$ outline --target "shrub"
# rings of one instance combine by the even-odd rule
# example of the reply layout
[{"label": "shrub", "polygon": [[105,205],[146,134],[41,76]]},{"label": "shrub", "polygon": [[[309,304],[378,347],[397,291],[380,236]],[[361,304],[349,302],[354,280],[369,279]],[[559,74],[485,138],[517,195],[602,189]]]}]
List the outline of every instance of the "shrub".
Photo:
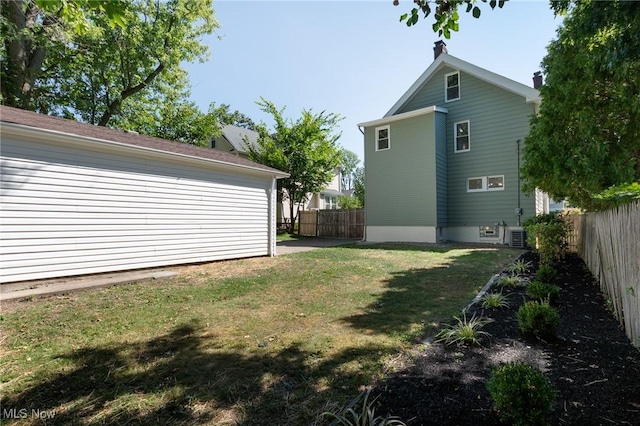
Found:
[{"label": "shrub", "polygon": [[536,273],[538,279],[544,282],[545,282],[549,283],[553,281],[556,276],[556,270],[551,266],[547,264],[542,264],[538,269]]},{"label": "shrub", "polygon": [[548,301],[541,302],[537,301],[529,301],[522,305],[519,309],[516,315],[518,321],[519,327],[522,332],[532,334],[539,338],[556,336],[556,330],[559,324],[559,315],[556,309],[549,305]]},{"label": "shrub", "polygon": [[488,319],[476,318],[474,315],[470,320],[466,320],[466,315],[461,319],[455,316],[456,323],[448,325],[436,334],[435,339],[436,342],[444,342],[447,344],[456,344],[460,346],[467,344],[479,344],[480,336],[490,336],[490,334],[480,329],[492,320]]},{"label": "shrub", "polygon": [[357,403],[352,407],[344,409],[340,413],[328,412],[321,413],[324,416],[332,417],[337,425],[350,426],[405,426],[405,423],[401,421],[398,417],[388,415],[384,417],[376,416],[374,404],[375,404],[377,397],[372,400],[369,400],[371,390],[368,389],[359,395],[358,400],[363,400],[359,408]]},{"label": "shrub", "polygon": [[549,381],[542,372],[525,363],[518,362],[506,364],[494,369],[486,385],[493,400],[493,406],[502,420],[517,426],[537,425],[546,424],[546,418],[551,409],[556,393],[552,388]]},{"label": "shrub", "polygon": [[547,300],[550,302],[555,302],[558,300],[560,293],[560,287],[537,280],[533,280],[527,287],[527,292],[532,298],[542,300]]},{"label": "shrub", "polygon": [[550,213],[532,217],[524,221],[523,226],[527,232],[530,245],[537,247],[541,264],[550,264],[553,260],[563,258],[568,246],[568,237],[572,226],[560,215],[556,213]]},{"label": "shrub", "polygon": [[491,309],[508,308],[509,304],[508,297],[499,292],[500,293],[485,293],[481,299],[481,306],[486,309]]}]

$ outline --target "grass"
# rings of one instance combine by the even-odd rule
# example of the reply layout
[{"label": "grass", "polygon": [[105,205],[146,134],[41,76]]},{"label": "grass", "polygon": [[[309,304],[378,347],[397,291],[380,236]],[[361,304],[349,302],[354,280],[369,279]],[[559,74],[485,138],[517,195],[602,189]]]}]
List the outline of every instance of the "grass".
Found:
[{"label": "grass", "polygon": [[[337,247],[271,258],[256,258],[177,268],[182,273],[176,278],[138,283],[3,305],[0,323],[0,389],[2,409],[54,410],[56,415],[48,424],[86,423],[195,424],[227,425],[244,424],[323,424],[321,413],[338,408],[361,392],[364,386],[393,366],[392,360],[467,304],[492,274],[502,269],[518,252],[504,248],[433,248],[396,245]],[[37,423],[37,419],[30,417],[16,421],[16,425]]]}]

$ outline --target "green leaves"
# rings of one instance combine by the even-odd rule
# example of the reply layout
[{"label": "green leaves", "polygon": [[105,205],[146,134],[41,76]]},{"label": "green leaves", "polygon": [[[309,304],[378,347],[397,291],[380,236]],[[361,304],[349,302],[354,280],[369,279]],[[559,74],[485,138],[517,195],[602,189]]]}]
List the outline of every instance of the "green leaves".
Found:
[{"label": "green leaves", "polygon": [[540,89],[543,100],[538,116],[532,119],[530,135],[525,139],[522,173],[526,190],[531,191],[538,187],[555,199],[568,199],[571,205],[588,210],[598,210],[614,206],[623,199],[609,199],[597,196],[611,186],[640,181],[640,105],[640,37],[640,4],[633,2],[580,2],[561,10],[570,10],[558,32],[558,38],[550,44],[543,65],[546,75],[546,84]]},{"label": "green leaves", "polygon": [[275,123],[275,128],[271,131],[263,123],[258,128],[259,136],[258,147],[248,146],[249,158],[254,161],[289,173],[291,177],[278,180],[278,189],[282,191],[283,199],[290,201],[290,217],[295,218],[293,212],[294,204],[306,202],[308,195],[322,191],[333,178],[336,168],[340,166],[342,159],[342,152],[335,142],[341,135],[334,133],[336,127],[343,118],[333,113],[314,113],[310,110],[303,110],[300,117],[295,121],[284,118],[284,107],[279,109],[270,101],[262,99],[257,103],[263,111],[271,115]]},{"label": "green leaves", "polygon": [[[458,7],[466,4],[466,13],[471,12],[474,18],[479,18],[481,15],[481,9],[476,4],[476,0],[413,0],[414,6],[409,13],[405,13],[400,16],[400,22],[405,22],[408,27],[412,26],[418,23],[420,13],[425,19],[433,13],[434,21],[432,25],[432,30],[448,39],[451,37],[451,31],[459,31],[459,18]],[[504,0],[497,1],[492,0],[488,3],[493,10],[497,6],[501,8],[506,4]],[[394,0],[393,4],[397,6],[399,4],[399,0]],[[436,7],[432,10],[432,4]],[[481,0],[486,3],[488,0]]]}]

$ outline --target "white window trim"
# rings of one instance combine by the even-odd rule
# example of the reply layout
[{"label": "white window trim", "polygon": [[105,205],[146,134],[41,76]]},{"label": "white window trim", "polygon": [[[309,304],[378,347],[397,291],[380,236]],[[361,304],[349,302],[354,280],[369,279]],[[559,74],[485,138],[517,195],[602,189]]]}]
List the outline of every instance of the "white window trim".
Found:
[{"label": "white window trim", "polygon": [[[467,192],[482,192],[486,191],[487,185],[487,178],[483,176],[478,176],[480,177],[475,177],[467,178],[467,181],[466,186]],[[469,186],[470,181],[474,180],[478,180],[476,179],[481,179],[482,181],[482,188],[476,189],[470,189]]]},{"label": "white window trim", "polygon": [[[471,127],[470,124],[470,120],[465,120],[454,123],[453,135],[454,143],[454,153],[459,153],[466,152],[470,151],[470,142],[471,144],[470,131]],[[462,123],[467,123],[468,135],[467,134],[468,142],[468,147],[467,149],[459,150],[457,148],[458,144],[457,143],[457,125]]]},{"label": "white window trim", "polygon": [[[449,102],[459,100],[461,96],[461,88],[460,71],[456,71],[451,73],[445,74],[444,79],[444,92],[445,102]],[[448,80],[448,76],[455,75],[457,74],[458,76],[458,97],[456,98],[449,99],[448,96],[448,90],[446,89],[450,88],[447,86]]]},{"label": "white window trim", "polygon": [[[389,150],[390,148],[390,125],[386,125],[384,126],[376,127],[375,130],[375,151],[380,151]],[[387,131],[387,148],[379,148],[379,131],[386,129]]]},{"label": "white window trim", "polygon": [[[505,180],[504,175],[490,175],[492,176],[487,176],[487,191],[503,191],[505,188]],[[502,183],[503,183],[502,187],[490,188],[488,184],[490,178],[502,178]]]}]

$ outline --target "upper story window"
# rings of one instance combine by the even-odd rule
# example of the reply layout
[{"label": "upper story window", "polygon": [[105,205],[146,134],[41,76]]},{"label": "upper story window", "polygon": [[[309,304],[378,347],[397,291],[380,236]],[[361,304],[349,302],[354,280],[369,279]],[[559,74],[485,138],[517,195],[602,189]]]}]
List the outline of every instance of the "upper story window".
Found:
[{"label": "upper story window", "polygon": [[376,151],[385,150],[390,149],[390,125],[375,128],[375,133]]},{"label": "upper story window", "polygon": [[467,121],[458,122],[454,124],[454,152],[465,152],[470,150],[470,123],[467,119]]},{"label": "upper story window", "polygon": [[460,99],[460,72],[450,73],[445,75],[445,102],[447,102]]}]

